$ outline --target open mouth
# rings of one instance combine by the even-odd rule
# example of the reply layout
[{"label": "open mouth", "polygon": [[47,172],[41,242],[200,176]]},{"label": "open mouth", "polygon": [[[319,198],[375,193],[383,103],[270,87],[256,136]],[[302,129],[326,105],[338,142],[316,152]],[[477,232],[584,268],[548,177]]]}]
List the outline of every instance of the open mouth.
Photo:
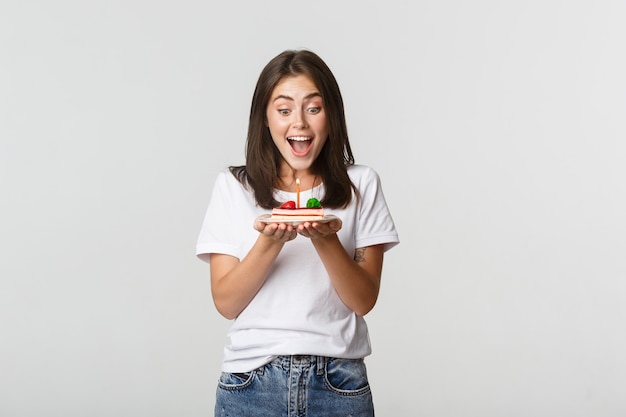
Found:
[{"label": "open mouth", "polygon": [[307,153],[311,146],[313,138],[308,136],[294,136],[292,137],[288,137],[287,139],[295,155],[303,155]]}]

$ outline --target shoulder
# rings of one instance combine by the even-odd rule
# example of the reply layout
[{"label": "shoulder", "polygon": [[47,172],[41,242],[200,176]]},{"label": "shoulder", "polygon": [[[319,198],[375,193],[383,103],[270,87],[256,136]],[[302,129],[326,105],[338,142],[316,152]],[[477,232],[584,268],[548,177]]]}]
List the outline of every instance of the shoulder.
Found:
[{"label": "shoulder", "polygon": [[215,180],[216,184],[229,185],[238,184],[242,183],[239,178],[242,174],[242,170],[238,167],[234,169],[230,168],[224,168],[217,172],[216,178]]},{"label": "shoulder", "polygon": [[379,183],[379,176],[377,172],[372,168],[368,166],[364,165],[353,165],[348,168],[348,174],[352,182],[359,188],[364,185],[371,183]]},{"label": "shoulder", "polygon": [[214,180],[213,187],[213,194],[230,195],[238,194],[246,192],[246,187],[240,182],[235,173],[232,172],[230,168],[224,168],[216,173]]},{"label": "shoulder", "polygon": [[364,165],[355,165],[348,166],[348,173],[351,179],[366,178],[375,178],[379,176],[374,169],[368,166]]}]

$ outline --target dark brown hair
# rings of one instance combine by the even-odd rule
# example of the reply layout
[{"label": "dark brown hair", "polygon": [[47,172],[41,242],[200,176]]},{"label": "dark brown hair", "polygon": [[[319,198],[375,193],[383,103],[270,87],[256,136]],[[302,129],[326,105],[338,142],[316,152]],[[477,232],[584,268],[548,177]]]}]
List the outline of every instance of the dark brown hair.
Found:
[{"label": "dark brown hair", "polygon": [[282,157],[273,141],[266,123],[266,109],[275,86],[286,77],[298,75],[306,75],[312,80],[321,94],[326,115],[329,135],[320,154],[313,164],[312,169],[323,181],[325,188],[325,194],[321,200],[323,207],[336,208],[345,207],[352,200],[352,190],[358,198],[358,192],[348,176],[347,167],[354,164],[354,159],[349,142],[345,118],[343,101],[337,81],[331,71],[322,59],[313,52],[305,50],[287,50],[272,59],[263,69],[257,82],[251,105],[246,146],[246,166],[230,166],[231,171],[241,183],[252,188],[257,204],[264,208],[273,208],[280,204],[273,197]]}]

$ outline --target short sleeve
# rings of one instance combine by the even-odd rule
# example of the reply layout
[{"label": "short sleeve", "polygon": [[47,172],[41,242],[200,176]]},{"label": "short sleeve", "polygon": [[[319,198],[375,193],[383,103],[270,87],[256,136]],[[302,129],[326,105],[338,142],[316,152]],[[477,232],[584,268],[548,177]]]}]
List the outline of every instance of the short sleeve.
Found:
[{"label": "short sleeve", "polygon": [[381,183],[380,178],[374,170],[368,167],[363,167],[364,171],[361,176],[357,185],[361,196],[359,207],[358,227],[356,237],[356,243],[357,247],[362,247],[383,244],[386,251],[397,245],[399,242],[398,234],[390,211],[386,202]]},{"label": "short sleeve", "polygon": [[221,253],[236,256],[238,255],[238,247],[236,241],[233,240],[233,234],[231,228],[232,218],[232,214],[228,207],[232,207],[231,196],[229,189],[229,173],[223,171],[219,173],[215,181],[208,207],[203,222],[196,246],[196,255],[203,261],[208,262],[210,253]]}]

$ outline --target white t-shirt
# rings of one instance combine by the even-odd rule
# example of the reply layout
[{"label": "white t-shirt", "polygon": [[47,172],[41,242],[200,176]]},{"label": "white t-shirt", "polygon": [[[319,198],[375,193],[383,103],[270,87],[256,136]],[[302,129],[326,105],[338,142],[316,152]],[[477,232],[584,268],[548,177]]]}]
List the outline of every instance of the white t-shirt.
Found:
[{"label": "white t-shirt", "polygon": [[[299,235],[293,240],[286,243],[277,258],[264,284],[255,297],[234,321],[228,333],[230,343],[225,347],[222,370],[226,372],[247,372],[269,363],[277,356],[302,354],[344,358],[362,358],[372,353],[367,328],[364,318],[358,316],[340,300],[321,261],[309,239]],[[254,218],[269,211],[257,206],[251,190],[247,190],[227,169],[218,174],[197,244],[196,252],[200,259],[208,262],[210,253],[228,254],[242,260],[255,243],[258,233],[253,227]],[[337,236],[351,258],[357,248],[384,243],[386,251],[400,242],[384,197],[377,173],[367,166],[355,165],[348,168],[349,176],[361,194],[361,202],[355,200],[343,209],[324,209],[325,214],[333,214],[342,219],[343,225]],[[300,193],[303,205],[310,197],[322,198],[325,186],[321,185]],[[277,190],[275,196],[277,201],[296,200],[296,194]]]}]

